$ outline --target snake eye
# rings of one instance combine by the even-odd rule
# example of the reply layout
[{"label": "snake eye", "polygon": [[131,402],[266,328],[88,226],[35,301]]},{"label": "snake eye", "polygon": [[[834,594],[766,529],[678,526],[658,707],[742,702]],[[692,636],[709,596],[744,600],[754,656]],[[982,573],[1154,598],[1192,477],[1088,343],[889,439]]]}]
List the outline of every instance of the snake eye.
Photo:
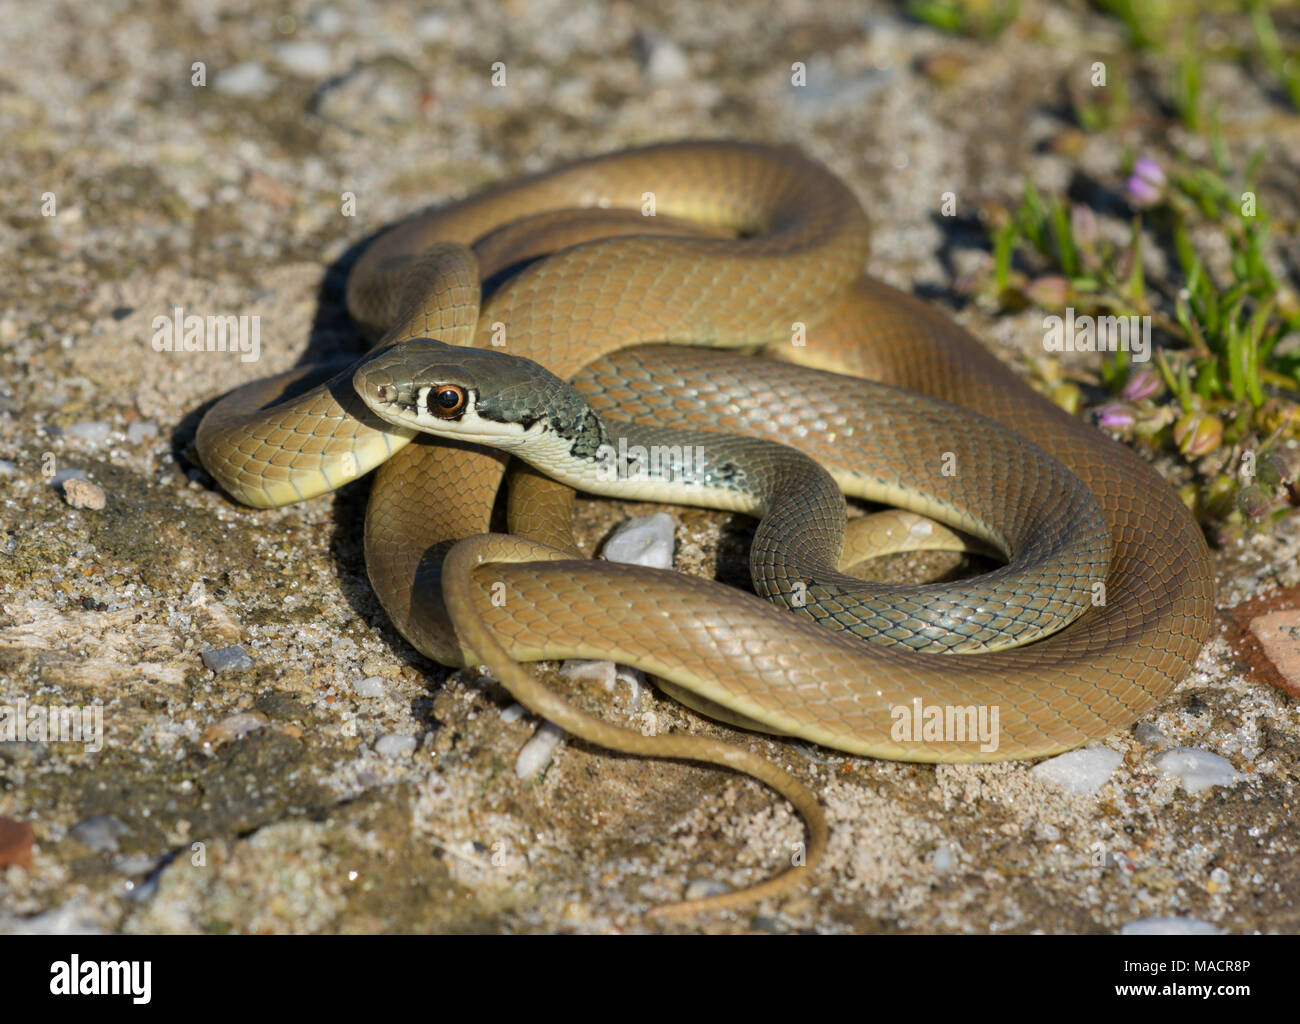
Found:
[{"label": "snake eye", "polygon": [[453,385],[441,385],[434,391],[433,404],[435,414],[442,418],[448,418],[460,412],[464,408],[467,398],[467,393],[463,388]]}]

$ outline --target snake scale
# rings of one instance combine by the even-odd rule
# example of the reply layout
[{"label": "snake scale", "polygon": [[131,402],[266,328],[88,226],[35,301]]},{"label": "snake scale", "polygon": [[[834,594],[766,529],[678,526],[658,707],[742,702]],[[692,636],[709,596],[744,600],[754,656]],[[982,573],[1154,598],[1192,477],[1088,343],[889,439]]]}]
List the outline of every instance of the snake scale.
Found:
[{"label": "snake scale", "polygon": [[[727,720],[861,754],[912,761],[969,761],[1047,756],[1107,735],[1143,717],[1185,676],[1211,629],[1214,578],[1202,533],[1174,493],[1142,459],[1034,393],[969,334],[935,309],[862,273],[868,239],[866,215],[847,185],[794,149],[733,142],[687,142],[617,152],[518,180],[399,222],[365,250],[348,279],[348,309],[385,355],[430,339],[527,357],[574,386],[596,414],[650,427],[745,434],[792,446],[820,464],[844,490],[905,506],[982,537],[1007,555],[996,606],[983,590],[951,621],[1014,626],[1054,603],[1066,605],[1065,628],[1025,646],[979,653],[932,653],[938,631],[928,626],[866,641],[846,632],[837,606],[820,624],[748,594],[695,577],[583,559],[568,529],[573,491],[535,472],[513,472],[509,497],[512,536],[485,533],[509,457],[504,451],[434,438],[378,417],[351,386],[358,361],[303,368],[237,390],[213,408],[200,424],[197,446],[205,467],[229,494],[252,506],[273,506],[316,496],[378,466],[367,509],[365,545],[369,577],[385,610],[414,647],[447,666],[485,665],[524,705],[588,741],[626,752],[709,761],[752,774],[790,799],[809,824],[810,838],[802,864],[751,888],[668,907],[681,914],[741,905],[805,883],[827,845],[827,826],[814,795],[796,778],[747,750],[695,735],[645,736],[574,710],[519,663],[561,657],[607,658],[644,668],[687,703]],[[1000,710],[1000,742],[992,752],[957,736],[897,737],[893,710],[919,702],[926,707],[982,705]],[[1054,599],[1014,579],[1044,532],[1081,557]],[[1078,484],[1046,484],[1054,458]],[[903,603],[925,609],[927,588],[904,588]]]}]

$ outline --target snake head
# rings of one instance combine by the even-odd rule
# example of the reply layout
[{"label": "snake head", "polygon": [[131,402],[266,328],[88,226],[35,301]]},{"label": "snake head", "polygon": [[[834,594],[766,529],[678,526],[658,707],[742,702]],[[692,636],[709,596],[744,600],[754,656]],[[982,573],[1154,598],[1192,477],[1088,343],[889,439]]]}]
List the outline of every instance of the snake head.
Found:
[{"label": "snake head", "polygon": [[390,424],[443,437],[465,440],[511,450],[571,420],[575,405],[585,410],[587,404],[568,385],[529,359],[492,350],[451,345],[424,337],[388,347],[360,363],[353,376],[354,389],[372,412]]}]

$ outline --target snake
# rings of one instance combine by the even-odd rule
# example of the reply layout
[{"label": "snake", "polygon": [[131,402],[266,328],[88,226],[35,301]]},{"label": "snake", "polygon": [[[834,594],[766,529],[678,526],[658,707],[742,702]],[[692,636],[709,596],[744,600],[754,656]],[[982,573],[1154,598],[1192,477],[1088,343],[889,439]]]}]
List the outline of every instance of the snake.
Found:
[{"label": "snake", "polygon": [[[744,906],[807,885],[828,844],[829,828],[816,796],[797,777],[747,748],[693,733],[647,736],[576,709],[523,666],[564,657],[611,659],[647,670],[671,696],[724,721],[861,755],[925,763],[1047,757],[1113,734],[1148,714],[1187,674],[1211,630],[1215,582],[1205,537],[1173,489],[1138,455],[1039,395],[968,332],[936,308],[863,272],[869,241],[868,217],[850,187],[792,146],[694,140],[623,150],[519,178],[397,222],[365,248],[347,280],[348,311],[375,345],[367,356],[302,367],[235,390],[203,416],[195,442],[205,469],[234,499],[259,508],[309,499],[375,470],[365,518],[365,556],[372,587],[389,617],[414,648],[448,667],[485,667],[525,706],[587,742],[623,752],[709,762],[753,775],[790,801],[808,825],[808,842],[784,872],[744,889],[656,908],[671,917]],[[571,532],[573,488],[554,479],[620,431],[707,433],[700,445],[724,474],[676,481],[720,507],[762,516],[750,570],[764,598],[702,578],[585,558]],[[843,498],[830,492],[842,489],[934,518],[998,549],[1008,562],[965,592],[949,584],[897,588],[894,596],[842,579]],[[997,747],[947,731],[900,734],[901,709],[974,709],[998,711]],[[549,434],[538,468],[510,468],[509,534],[491,533],[492,511],[519,435]],[[793,483],[768,481],[736,498],[742,455],[772,466],[786,447],[799,451]],[[464,401],[460,437],[428,434],[446,395]],[[591,467],[567,480],[587,487]],[[660,490],[614,492],[657,499]],[[475,435],[491,419],[497,436]]]}]

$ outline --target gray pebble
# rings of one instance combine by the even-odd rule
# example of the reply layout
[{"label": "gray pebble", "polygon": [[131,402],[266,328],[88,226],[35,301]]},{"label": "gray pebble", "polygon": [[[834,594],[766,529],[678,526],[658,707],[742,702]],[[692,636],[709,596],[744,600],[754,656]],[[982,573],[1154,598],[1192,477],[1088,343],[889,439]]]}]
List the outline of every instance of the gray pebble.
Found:
[{"label": "gray pebble", "polygon": [[97,852],[115,852],[119,849],[118,838],[131,832],[130,827],[114,816],[106,814],[89,817],[76,825],[68,833],[69,837],[75,839]]},{"label": "gray pebble", "polygon": [[1143,721],[1137,723],[1134,728],[1134,736],[1137,741],[1145,746],[1158,747],[1169,747],[1169,740],[1157,726],[1149,722]]},{"label": "gray pebble", "polygon": [[84,469],[76,468],[66,468],[57,471],[51,478],[51,485],[55,487],[59,487],[67,481],[73,479],[78,479],[83,480],[87,479],[87,474]]},{"label": "gray pebble", "polygon": [[207,668],[215,673],[234,671],[243,671],[253,667],[253,661],[240,645],[217,649],[209,649],[202,652],[200,656],[203,663]]},{"label": "gray pebble", "polygon": [[376,741],[374,750],[381,756],[392,759],[409,755],[416,750],[416,737],[394,733],[390,733],[382,736]]},{"label": "gray pebble", "polygon": [[66,428],[65,432],[67,436],[79,439],[91,445],[102,445],[108,440],[111,433],[111,424],[106,421],[84,421],[72,425]]},{"label": "gray pebble", "polygon": [[149,421],[135,421],[128,426],[126,434],[128,442],[133,445],[153,440],[158,434],[158,427],[156,423]]},{"label": "gray pebble", "polygon": [[18,467],[16,463],[8,460],[0,460],[0,476],[11,476],[18,474]]}]

